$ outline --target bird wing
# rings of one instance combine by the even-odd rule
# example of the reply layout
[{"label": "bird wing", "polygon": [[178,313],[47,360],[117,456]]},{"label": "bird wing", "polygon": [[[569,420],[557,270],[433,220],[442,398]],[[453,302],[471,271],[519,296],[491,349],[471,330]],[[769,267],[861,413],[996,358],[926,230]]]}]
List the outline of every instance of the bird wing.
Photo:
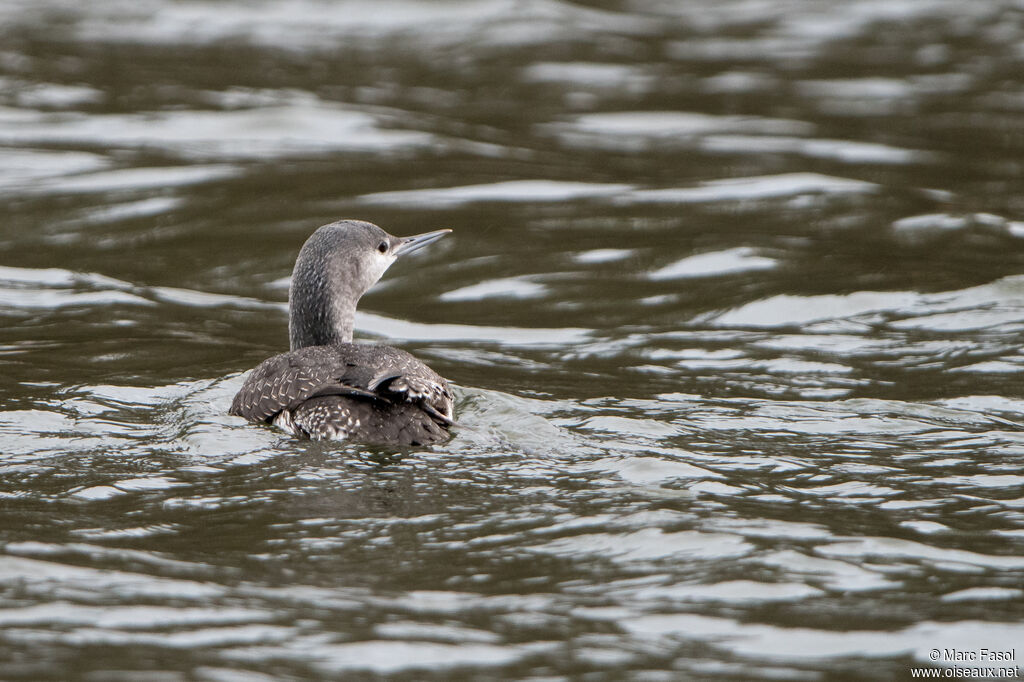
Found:
[{"label": "bird wing", "polygon": [[453,417],[452,410],[454,397],[446,382],[436,381],[430,378],[399,373],[388,373],[377,376],[369,386],[376,394],[384,396],[395,402],[404,402],[417,403],[433,416],[450,425]]},{"label": "bird wing", "polygon": [[235,397],[229,412],[252,421],[268,421],[298,400],[303,400],[331,377],[323,368],[298,366],[276,362],[280,356],[271,358],[255,368]]},{"label": "bird wing", "polygon": [[254,421],[270,421],[282,411],[295,409],[305,401],[318,396],[337,395],[389,403],[416,403],[443,422],[451,424],[453,396],[444,379],[410,371],[409,360],[419,362],[393,348],[384,347],[383,357],[378,349],[377,360],[386,360],[383,364],[365,362],[362,354],[370,352],[366,346],[347,345],[336,347],[311,347],[278,355],[268,359],[254,369],[234,399],[229,413]]}]

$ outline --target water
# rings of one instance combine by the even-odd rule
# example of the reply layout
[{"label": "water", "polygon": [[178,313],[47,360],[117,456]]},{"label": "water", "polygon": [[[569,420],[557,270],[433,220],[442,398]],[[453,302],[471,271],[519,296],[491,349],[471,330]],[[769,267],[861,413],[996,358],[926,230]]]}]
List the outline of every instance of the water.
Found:
[{"label": "water", "polygon": [[[1011,666],[1024,660],[1024,395],[1024,201],[1020,192],[1024,121],[1024,9],[1017,2],[602,2],[480,0],[460,2],[7,2],[0,9],[0,363],[0,543],[0,669],[5,680],[483,679],[909,679],[911,667],[937,665],[930,651],[1012,650]],[[460,430],[446,446],[411,452],[299,441],[225,414],[246,370],[285,347],[287,279],[298,247],[315,227],[340,217],[371,219],[398,236],[449,227],[451,236],[394,267],[362,303],[358,335],[408,348],[456,384]]]}]

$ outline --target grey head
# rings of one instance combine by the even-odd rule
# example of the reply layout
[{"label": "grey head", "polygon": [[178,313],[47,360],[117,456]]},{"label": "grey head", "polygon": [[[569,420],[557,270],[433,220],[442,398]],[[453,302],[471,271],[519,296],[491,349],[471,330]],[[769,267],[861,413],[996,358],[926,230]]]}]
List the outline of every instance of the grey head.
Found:
[{"label": "grey head", "polygon": [[295,263],[289,294],[289,329],[291,349],[351,341],[356,305],[363,294],[373,286],[396,259],[435,241],[451,231],[446,229],[403,238],[391,235],[372,223],[355,220],[341,220],[318,228],[303,245]]}]

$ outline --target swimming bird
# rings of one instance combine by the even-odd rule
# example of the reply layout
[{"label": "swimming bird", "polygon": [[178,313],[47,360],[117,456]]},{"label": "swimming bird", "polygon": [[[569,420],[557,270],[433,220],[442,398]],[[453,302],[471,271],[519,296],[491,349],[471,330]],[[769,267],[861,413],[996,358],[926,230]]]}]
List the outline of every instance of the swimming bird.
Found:
[{"label": "swimming bird", "polygon": [[421,446],[447,440],[453,420],[453,394],[446,380],[409,353],[390,346],[352,343],[355,310],[359,300],[379,279],[396,259],[430,244],[452,231],[445,229],[404,238],[392,236],[372,223],[356,220],[341,220],[318,228],[303,245],[295,263],[289,293],[289,323],[290,351],[271,357],[253,369],[234,399],[229,412],[252,421],[271,423],[292,434],[313,439],[346,439],[368,444]]}]

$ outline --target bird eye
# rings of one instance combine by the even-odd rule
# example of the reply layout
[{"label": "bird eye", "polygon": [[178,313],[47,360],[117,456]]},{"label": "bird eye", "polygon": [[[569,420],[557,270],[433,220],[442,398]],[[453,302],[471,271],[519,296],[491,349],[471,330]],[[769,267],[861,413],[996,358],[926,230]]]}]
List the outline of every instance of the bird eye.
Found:
[{"label": "bird eye", "polygon": [[386,241],[382,241],[378,246],[377,249],[380,253],[384,254],[385,252],[386,254],[389,249],[389,245]]}]

